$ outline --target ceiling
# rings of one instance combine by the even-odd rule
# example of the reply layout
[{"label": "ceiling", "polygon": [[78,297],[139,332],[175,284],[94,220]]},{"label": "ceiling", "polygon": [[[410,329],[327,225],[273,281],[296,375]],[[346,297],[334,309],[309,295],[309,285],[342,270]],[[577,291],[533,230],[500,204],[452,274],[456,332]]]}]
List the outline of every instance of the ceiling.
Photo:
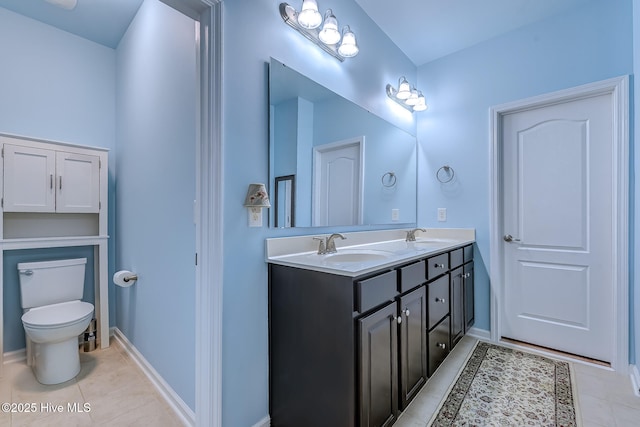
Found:
[{"label": "ceiling", "polygon": [[115,49],[144,0],[77,0],[77,6],[72,10],[68,10],[58,7],[43,0],[0,0],[0,6],[7,9],[61,29],[71,33]]},{"label": "ceiling", "polygon": [[[392,2],[385,0],[355,0],[372,19],[411,60],[417,66],[529,24],[580,6],[591,0],[396,0]],[[74,10],[66,10],[55,6],[43,0],[0,0],[0,6],[112,48],[116,47],[140,6],[143,0],[78,0]],[[339,0],[318,0],[321,11],[330,6],[335,7],[339,17]],[[303,0],[288,0],[294,7],[298,8]]]},{"label": "ceiling", "polygon": [[[407,56],[418,66],[531,23],[541,20],[585,4],[591,0],[396,0],[392,1],[378,0],[355,0],[372,19]],[[325,0],[318,0],[321,7]],[[335,13],[339,15],[338,6]]]}]

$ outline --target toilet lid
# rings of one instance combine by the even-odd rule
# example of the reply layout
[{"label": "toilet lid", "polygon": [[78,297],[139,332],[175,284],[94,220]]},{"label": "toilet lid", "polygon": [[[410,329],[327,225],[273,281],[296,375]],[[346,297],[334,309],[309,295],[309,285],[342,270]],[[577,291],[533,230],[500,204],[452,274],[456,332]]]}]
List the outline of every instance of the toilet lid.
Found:
[{"label": "toilet lid", "polygon": [[94,307],[92,304],[81,301],[70,301],[31,309],[22,316],[23,323],[33,327],[54,327],[76,322],[92,314]]}]

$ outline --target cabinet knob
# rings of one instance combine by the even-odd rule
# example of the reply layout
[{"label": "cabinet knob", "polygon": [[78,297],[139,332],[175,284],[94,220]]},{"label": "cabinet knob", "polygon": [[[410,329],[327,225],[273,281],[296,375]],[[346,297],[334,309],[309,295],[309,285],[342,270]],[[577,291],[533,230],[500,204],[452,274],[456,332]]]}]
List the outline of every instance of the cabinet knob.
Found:
[{"label": "cabinet knob", "polygon": [[466,279],[470,277],[471,275],[471,273],[465,273],[462,277]]},{"label": "cabinet knob", "polygon": [[396,316],[392,317],[392,321],[396,321],[399,324],[403,323],[402,322],[402,318],[400,316],[396,317],[394,317]]},{"label": "cabinet knob", "polygon": [[434,266],[436,268],[440,268],[444,269],[446,267],[444,266],[446,265],[442,264],[435,263]]},{"label": "cabinet knob", "polygon": [[437,343],[436,346],[442,349],[446,349],[446,344],[444,343]]},{"label": "cabinet knob", "polygon": [[410,312],[411,311],[407,308],[406,307],[403,311],[403,312],[407,318],[408,316],[409,318]]},{"label": "cabinet knob", "polygon": [[440,298],[436,297],[435,300],[435,302],[439,302],[444,303],[447,301],[443,298]]}]

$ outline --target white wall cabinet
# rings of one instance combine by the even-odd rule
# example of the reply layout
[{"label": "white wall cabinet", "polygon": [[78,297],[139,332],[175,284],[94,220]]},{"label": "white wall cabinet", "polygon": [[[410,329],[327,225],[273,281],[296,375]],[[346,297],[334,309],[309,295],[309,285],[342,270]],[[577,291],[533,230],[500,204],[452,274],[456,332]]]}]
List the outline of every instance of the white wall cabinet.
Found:
[{"label": "white wall cabinet", "polygon": [[20,145],[5,144],[3,148],[4,168],[4,191],[3,204],[5,212],[48,212],[71,213],[97,213],[100,208],[100,182],[99,175],[101,163],[99,156],[52,150]]},{"label": "white wall cabinet", "polygon": [[[0,258],[8,250],[81,246],[94,246],[95,313],[98,323],[97,340],[102,348],[109,347],[108,270],[108,232],[107,227],[108,205],[108,153],[106,149],[0,134],[0,147],[2,154],[0,165],[0,187],[2,201],[0,212]],[[0,374],[2,367],[3,345],[3,318],[2,313],[3,277],[3,262],[0,262]]]}]

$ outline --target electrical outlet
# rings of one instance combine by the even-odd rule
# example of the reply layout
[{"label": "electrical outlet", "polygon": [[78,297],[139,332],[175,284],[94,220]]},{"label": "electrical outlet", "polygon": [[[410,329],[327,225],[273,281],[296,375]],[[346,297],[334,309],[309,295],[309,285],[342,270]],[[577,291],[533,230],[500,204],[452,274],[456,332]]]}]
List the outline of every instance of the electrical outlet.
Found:
[{"label": "electrical outlet", "polygon": [[438,208],[437,213],[437,218],[439,222],[445,222],[447,217],[446,208]]},{"label": "electrical outlet", "polygon": [[399,209],[392,209],[391,214],[391,220],[394,221],[398,221],[400,217]]}]

